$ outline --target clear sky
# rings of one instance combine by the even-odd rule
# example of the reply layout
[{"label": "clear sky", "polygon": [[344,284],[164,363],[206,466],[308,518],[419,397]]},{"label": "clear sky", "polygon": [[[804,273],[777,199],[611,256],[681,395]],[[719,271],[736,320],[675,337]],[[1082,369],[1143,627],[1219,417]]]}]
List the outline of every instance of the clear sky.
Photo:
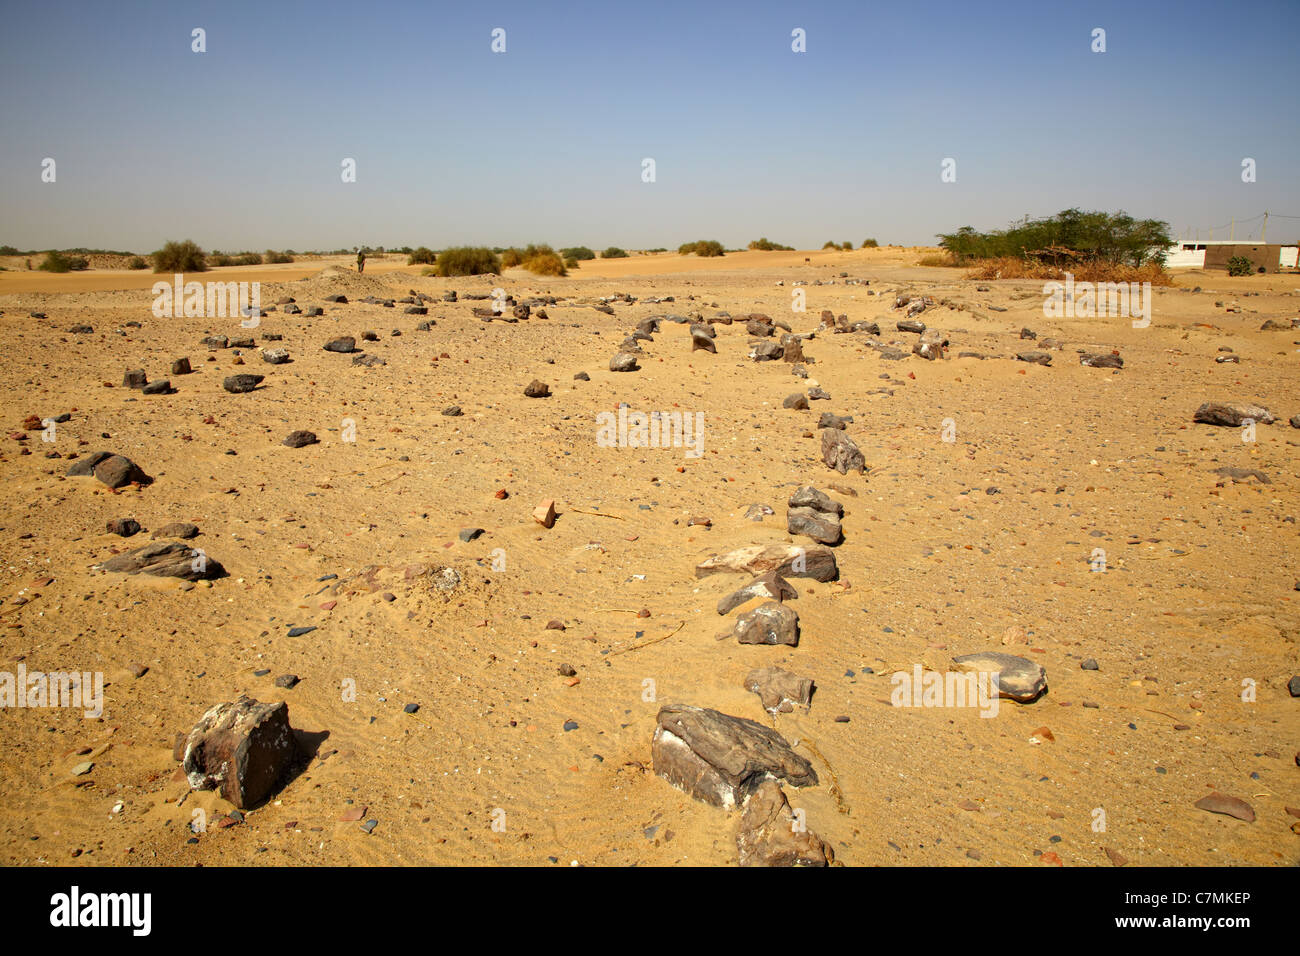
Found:
[{"label": "clear sky", "polygon": [[[1271,211],[1267,239],[1290,242],[1300,236],[1300,217],[1299,2],[1121,2],[747,2],[463,3],[323,0],[2,2],[0,15],[0,242],[33,249],[82,246],[150,252],[167,239],[192,238],[206,249],[325,249],[361,245],[550,244],[670,248],[700,237],[739,247],[760,236],[804,249],[836,241],[920,244],[964,224],[986,229],[1075,206],[1167,220],[1178,235]],[[956,183],[941,183],[941,161],[956,160]],[[506,53],[492,53],[492,29],[506,30]],[[1256,160],[1256,183],[1241,182],[1244,157]],[[343,159],[356,160],[356,183],[341,182]],[[206,53],[190,50],[195,27],[206,30]],[[655,159],[656,182],[642,183],[642,159]],[[806,53],[791,51],[793,29],[806,30]],[[56,182],[40,181],[45,157],[56,160]],[[1090,51],[1096,27],[1106,30],[1106,53]],[[1258,237],[1258,219],[1236,233]]]}]

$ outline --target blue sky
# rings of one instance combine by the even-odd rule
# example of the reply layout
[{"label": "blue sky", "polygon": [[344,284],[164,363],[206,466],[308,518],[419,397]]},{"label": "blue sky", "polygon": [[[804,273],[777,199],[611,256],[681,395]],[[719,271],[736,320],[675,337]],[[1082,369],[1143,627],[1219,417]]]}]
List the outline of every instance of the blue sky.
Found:
[{"label": "blue sky", "polygon": [[[806,249],[829,239],[920,244],[964,224],[986,229],[1073,206],[1165,219],[1178,234],[1271,210],[1268,239],[1291,241],[1299,232],[1300,198],[1300,133],[1296,105],[1300,4],[888,2],[800,3],[628,3],[248,2],[5,2],[0,36],[0,242],[30,248],[82,246],[150,251],[169,238],[192,238],[207,249],[332,248],[359,245],[550,244],[647,248],[709,237],[739,247],[759,236]],[[1257,160],[1257,182],[1241,182],[1242,157]],[[957,182],[940,182],[940,162],[956,159]],[[57,160],[57,182],[39,180],[44,157]],[[356,159],[357,182],[340,182],[343,158]],[[190,51],[194,27],[206,29],[207,53]],[[791,52],[791,30],[806,30],[807,53]],[[1089,50],[1094,27],[1106,29],[1106,53]],[[495,27],[506,30],[506,53],[489,48]],[[645,156],[656,162],[656,182],[640,181]]]}]

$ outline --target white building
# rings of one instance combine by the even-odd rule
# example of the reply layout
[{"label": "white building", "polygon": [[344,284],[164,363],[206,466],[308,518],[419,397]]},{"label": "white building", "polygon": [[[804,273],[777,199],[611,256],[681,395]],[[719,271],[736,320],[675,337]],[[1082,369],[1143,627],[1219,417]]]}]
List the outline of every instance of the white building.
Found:
[{"label": "white building", "polygon": [[[1184,240],[1174,243],[1167,251],[1165,263],[1167,268],[1204,268],[1207,247],[1250,244],[1243,240],[1230,240]],[[1295,267],[1300,256],[1300,246],[1282,246],[1279,258],[1279,266],[1283,268]]]}]

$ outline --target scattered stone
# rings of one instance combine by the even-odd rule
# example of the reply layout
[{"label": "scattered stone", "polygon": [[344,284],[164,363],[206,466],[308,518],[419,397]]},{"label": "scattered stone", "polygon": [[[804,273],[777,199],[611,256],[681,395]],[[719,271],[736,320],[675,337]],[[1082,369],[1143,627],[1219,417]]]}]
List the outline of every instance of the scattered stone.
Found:
[{"label": "scattered stone", "polygon": [[584,372],[579,372],[574,375],[574,380],[583,381],[590,381],[590,377],[588,373]]},{"label": "scattered stone", "polygon": [[699,579],[714,573],[730,571],[761,575],[774,570],[783,577],[806,577],[823,582],[834,581],[839,575],[834,554],[830,548],[821,546],[803,548],[795,545],[773,544],[750,546],[712,557],[697,565],[694,574]]},{"label": "scattered stone", "polygon": [[93,476],[111,488],[120,488],[131,483],[149,484],[152,480],[139,466],[124,456],[110,454],[98,461],[93,468]]},{"label": "scattered stone", "polygon": [[1046,673],[1041,666],[1025,658],[999,652],[980,652],[952,658],[960,671],[997,673],[999,696],[1021,703],[1032,703],[1047,691]]},{"label": "scattered stone", "polygon": [[702,328],[693,326],[690,332],[692,343],[692,351],[703,350],[716,354],[717,350],[713,337],[707,334]]},{"label": "scattered stone", "polygon": [[798,646],[798,615],[791,607],[776,601],[768,601],[736,619],[735,632],[738,643]]},{"label": "scattered stone", "polygon": [[846,428],[847,424],[853,421],[853,416],[839,416],[829,412],[822,412],[818,422],[818,429],[824,429],[829,428],[843,430]]},{"label": "scattered stone", "polygon": [[197,790],[219,789],[221,796],[239,809],[247,809],[258,804],[270,794],[299,754],[289,722],[287,703],[262,703],[242,695],[238,700],[216,705],[204,714],[188,735],[184,749],[183,768],[191,788]]},{"label": "scattered stone", "polygon": [[1086,352],[1080,355],[1080,365],[1090,367],[1118,369],[1123,368],[1124,363],[1122,357],[1116,353],[1092,353]]},{"label": "scattered stone", "polygon": [[201,552],[174,541],[160,541],[116,555],[96,566],[102,571],[131,574],[143,573],[154,576],[179,578],[192,581],[220,576],[224,570],[221,565]]},{"label": "scattered stone", "polygon": [[609,364],[610,371],[617,372],[627,372],[639,370],[636,355],[629,352],[623,351],[616,354],[611,360]]},{"label": "scattered stone", "polygon": [[756,361],[771,361],[781,359],[784,353],[784,347],[777,342],[773,341],[764,341],[755,346],[749,355]]},{"label": "scattered stone", "polygon": [[810,705],[814,682],[809,678],[801,677],[777,667],[763,667],[751,671],[745,678],[742,686],[747,690],[758,695],[764,708],[771,713],[791,713],[796,705],[807,709]]},{"label": "scattered stone", "polygon": [[835,545],[841,542],[843,538],[841,524],[838,518],[830,513],[803,507],[789,509],[787,515],[787,530],[791,534],[808,536],[823,544]]},{"label": "scattered stone", "polygon": [[817,785],[817,773],[808,761],[794,752],[779,733],[754,721],[726,715],[714,710],[678,704],[663,706],[659,712],[652,747],[654,772],[675,787],[693,797],[728,810],[734,809],[766,779],[784,779],[794,786]]},{"label": "scattered stone", "polygon": [[290,359],[289,353],[287,349],[282,347],[277,347],[269,349],[263,350],[261,356],[264,362],[275,365],[288,363]]},{"label": "scattered stone", "polygon": [[174,391],[169,380],[163,379],[145,384],[142,389],[142,394],[148,395],[169,394],[173,393]]},{"label": "scattered stone", "polygon": [[307,430],[295,430],[288,435],[282,442],[283,445],[293,448],[300,448],[308,445],[317,443],[318,439],[315,433]]},{"label": "scattered stone", "polygon": [[547,529],[552,528],[557,517],[553,499],[545,499],[533,511],[533,519]]},{"label": "scattered stone", "polygon": [[1080,665],[1081,669],[1095,671],[1099,670],[1098,662],[1094,659],[1089,658],[1083,661]]},{"label": "scattered stone", "polygon": [[807,410],[810,406],[807,398],[804,393],[800,392],[791,394],[784,399],[783,404],[783,408],[798,410]]},{"label": "scattered stone", "polygon": [[188,357],[183,357],[173,360],[170,370],[170,375],[179,375],[190,374],[192,370]]},{"label": "scattered stone", "polygon": [[780,785],[775,780],[765,779],[745,798],[742,815],[737,834],[737,849],[740,867],[763,867],[828,866],[833,859],[833,851],[811,831],[799,824]]},{"label": "scattered stone", "polygon": [[1053,357],[1047,352],[1030,350],[1017,353],[1016,357],[1019,361],[1046,366],[1050,365]]},{"label": "scattered stone", "polygon": [[343,336],[331,340],[323,346],[324,350],[340,353],[350,353],[356,351],[355,339],[350,336]]},{"label": "scattered stone", "polygon": [[463,542],[471,542],[484,533],[484,529],[475,527],[467,527],[461,529],[458,534],[459,539]]},{"label": "scattered stone", "polygon": [[106,524],[106,529],[108,533],[114,534],[124,537],[130,537],[140,532],[141,528],[140,524],[134,518],[116,518],[109,520]]},{"label": "scattered stone", "polygon": [[199,529],[195,524],[183,522],[174,522],[163,526],[153,533],[153,538],[166,537],[182,539],[190,539],[198,535]]},{"label": "scattered stone", "polygon": [[299,683],[301,679],[296,675],[292,674],[280,675],[275,679],[274,684],[277,688],[291,689]]},{"label": "scattered stone", "polygon": [[824,493],[812,486],[803,486],[792,494],[788,502],[789,508],[804,509],[811,509],[815,511],[831,514],[837,517],[841,517],[843,513],[843,506]]},{"label": "scattered stone", "polygon": [[551,393],[548,385],[535,378],[524,390],[525,396],[532,398],[549,397]]},{"label": "scattered stone", "polygon": [[138,369],[134,370],[128,370],[124,375],[122,385],[129,388],[140,389],[144,387],[147,382],[146,374],[143,369]]},{"label": "scattered stone", "polygon": [[443,410],[441,414],[445,416],[452,417],[462,416],[463,412],[459,405],[451,405]]},{"label": "scattered stone", "polygon": [[1231,816],[1249,823],[1253,823],[1257,817],[1251,805],[1237,797],[1223,794],[1216,791],[1197,801],[1193,806],[1209,812]]},{"label": "scattered stone", "polygon": [[387,364],[387,361],[376,355],[370,354],[361,354],[353,357],[351,365],[355,366],[370,367],[383,366]]},{"label": "scattered stone", "polygon": [[1271,424],[1276,420],[1272,413],[1263,406],[1245,403],[1229,403],[1205,402],[1194,412],[1194,421],[1198,423],[1232,427],[1238,427],[1248,420],[1261,424]]},{"label": "scattered stone", "polygon": [[224,378],[223,387],[227,392],[235,394],[251,392],[263,381],[264,377],[259,374],[241,373]]},{"label": "scattered stone", "polygon": [[1215,474],[1232,480],[1245,482],[1253,478],[1261,483],[1271,484],[1270,479],[1262,471],[1231,466],[1225,466],[1214,470]]},{"label": "scattered stone", "polygon": [[775,571],[770,571],[746,585],[719,600],[716,611],[720,615],[725,615],[738,606],[759,597],[777,601],[793,600],[798,598],[797,590]]},{"label": "scattered stone", "polygon": [[865,470],[865,458],[855,442],[842,430],[831,428],[821,429],[821,449],[823,459],[827,466],[842,474],[852,471],[859,473]]}]

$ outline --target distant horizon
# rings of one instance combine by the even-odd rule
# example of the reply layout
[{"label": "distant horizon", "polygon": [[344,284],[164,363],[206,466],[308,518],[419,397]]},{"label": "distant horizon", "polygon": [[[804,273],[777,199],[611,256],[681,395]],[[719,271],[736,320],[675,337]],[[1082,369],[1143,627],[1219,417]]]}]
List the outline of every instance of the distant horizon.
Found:
[{"label": "distant horizon", "polygon": [[[1300,126],[1287,119],[1300,5],[1273,0],[1234,18],[1206,0],[1132,6],[1117,2],[1044,7],[1021,0],[979,9],[951,0],[870,9],[848,2],[807,9],[770,0],[705,7],[669,0],[652,9],[575,2],[548,9],[509,1],[484,10],[385,0],[262,5],[243,0],[189,10],[156,0],[107,5],[12,3],[0,39],[0,79],[13,94],[1,104],[0,242],[31,249],[157,249],[170,238],[221,250],[553,244],[649,249],[707,237],[736,248],[760,237],[805,250],[829,241],[924,247],[967,224],[983,232],[1075,207],[1168,222],[1174,238],[1224,239],[1235,217],[1239,241],[1259,241],[1264,210],[1272,242],[1294,242],[1300,231]],[[1213,78],[1250,75],[1249,89]]]}]

